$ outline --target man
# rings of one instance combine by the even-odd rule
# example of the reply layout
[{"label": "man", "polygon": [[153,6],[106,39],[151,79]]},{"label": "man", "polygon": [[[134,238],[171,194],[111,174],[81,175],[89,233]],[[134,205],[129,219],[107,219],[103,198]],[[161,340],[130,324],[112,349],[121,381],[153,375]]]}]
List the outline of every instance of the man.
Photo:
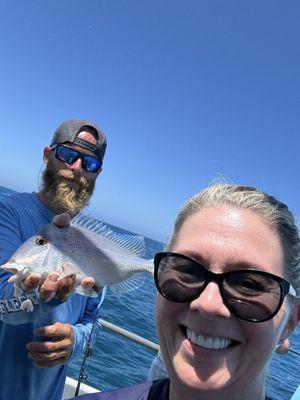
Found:
[{"label": "man", "polygon": [[[1,364],[0,373],[0,400],[56,400],[61,399],[66,375],[67,363],[81,353],[89,337],[99,300],[81,296],[73,292],[75,281],[75,276],[60,278],[57,273],[50,273],[46,278],[35,274],[25,275],[21,286],[33,303],[34,309],[32,313],[20,310],[20,305],[24,299],[24,294],[15,297],[12,275],[0,269],[0,320],[0,339]],[[37,193],[21,193],[8,196],[4,195],[0,196],[0,265],[4,264],[21,244],[47,224],[51,222],[54,216],[63,212],[68,212],[73,216],[86,205],[93,192],[96,179],[102,168],[102,163],[106,148],[106,138],[103,132],[94,124],[84,120],[68,120],[58,127],[49,146],[44,149],[44,159],[46,166],[43,176],[41,190]],[[95,284],[93,278],[86,278],[81,283],[89,287]]]}]

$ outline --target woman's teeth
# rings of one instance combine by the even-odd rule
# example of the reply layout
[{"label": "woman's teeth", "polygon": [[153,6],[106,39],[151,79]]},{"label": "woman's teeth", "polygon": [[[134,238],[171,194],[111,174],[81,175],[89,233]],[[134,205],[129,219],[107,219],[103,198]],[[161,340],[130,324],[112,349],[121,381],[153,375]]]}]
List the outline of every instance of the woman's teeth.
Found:
[{"label": "woman's teeth", "polygon": [[195,344],[202,347],[210,349],[224,349],[229,347],[232,343],[231,339],[216,337],[209,337],[205,338],[205,337],[192,331],[188,328],[187,329],[187,336],[189,340]]}]

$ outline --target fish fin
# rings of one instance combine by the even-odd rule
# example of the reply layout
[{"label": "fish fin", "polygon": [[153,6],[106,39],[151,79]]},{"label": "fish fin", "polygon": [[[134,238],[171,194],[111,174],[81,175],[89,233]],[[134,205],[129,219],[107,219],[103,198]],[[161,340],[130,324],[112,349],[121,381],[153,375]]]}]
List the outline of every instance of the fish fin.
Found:
[{"label": "fish fin", "polygon": [[8,281],[9,283],[18,284],[24,280],[30,273],[30,270],[26,267],[21,270],[17,270],[17,272],[8,279]]},{"label": "fish fin", "polygon": [[120,294],[121,293],[125,293],[136,289],[141,286],[144,283],[145,279],[145,274],[143,273],[138,273],[140,274],[135,274],[126,280],[110,285],[109,286],[112,291],[112,292]]},{"label": "fish fin", "polygon": [[0,268],[4,270],[10,272],[14,274],[17,274],[19,270],[16,268],[12,267],[8,265],[7,265],[0,266],[2,267]]},{"label": "fish fin", "polygon": [[68,273],[62,272],[58,277],[57,281],[60,281],[67,277],[75,278],[75,285],[76,283],[76,274],[73,272]]},{"label": "fish fin", "polygon": [[94,217],[88,216],[80,213],[71,220],[71,225],[75,227],[82,228],[92,231],[102,236],[106,237],[130,251],[137,256],[144,257],[146,250],[144,237],[140,235],[132,235],[128,234],[118,233],[114,231],[108,226]]},{"label": "fish fin", "polygon": [[[20,278],[18,275],[18,273],[14,273],[14,275],[13,275],[8,279],[8,283],[9,283],[15,284],[22,280]],[[11,270],[10,272],[12,272]]]},{"label": "fish fin", "polygon": [[76,274],[76,277],[80,278],[81,277],[81,273],[76,271],[74,271],[72,264],[68,263],[62,263],[60,266],[60,267],[57,272],[60,272],[62,278],[68,276],[70,276]]},{"label": "fish fin", "polygon": [[89,297],[98,297],[98,293],[94,290],[91,288],[87,289],[87,288],[81,285],[78,285],[75,290],[75,292],[81,295]]}]

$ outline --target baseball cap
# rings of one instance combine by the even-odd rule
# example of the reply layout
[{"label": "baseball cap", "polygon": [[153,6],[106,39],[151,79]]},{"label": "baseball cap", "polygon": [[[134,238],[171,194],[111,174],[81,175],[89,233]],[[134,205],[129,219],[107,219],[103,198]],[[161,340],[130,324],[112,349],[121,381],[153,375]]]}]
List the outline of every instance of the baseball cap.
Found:
[{"label": "baseball cap", "polygon": [[[67,142],[73,143],[83,147],[94,152],[102,161],[104,156],[107,144],[106,136],[103,132],[98,126],[91,122],[86,120],[74,119],[63,121],[63,123],[56,129],[51,142],[50,147],[56,144],[59,144]],[[91,127],[95,131],[97,135],[96,139],[97,141],[96,145],[84,140],[77,137],[78,133],[83,130],[84,127]]]}]

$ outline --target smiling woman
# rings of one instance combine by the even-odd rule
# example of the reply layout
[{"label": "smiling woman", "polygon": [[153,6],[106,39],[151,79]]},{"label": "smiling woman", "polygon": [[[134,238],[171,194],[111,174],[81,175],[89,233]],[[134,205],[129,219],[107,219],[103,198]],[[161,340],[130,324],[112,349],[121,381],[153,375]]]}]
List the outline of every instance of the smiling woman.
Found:
[{"label": "smiling woman", "polygon": [[169,377],[156,382],[91,396],[95,399],[192,400],[222,400],[226,398],[233,400],[265,400],[265,381],[266,367],[275,349],[289,337],[299,320],[300,314],[299,254],[300,240],[293,216],[286,206],[272,197],[251,187],[223,184],[210,187],[188,200],[180,212],[166,252],[157,254],[155,258],[155,281],[158,292],[156,308],[157,329],[162,353]]}]

